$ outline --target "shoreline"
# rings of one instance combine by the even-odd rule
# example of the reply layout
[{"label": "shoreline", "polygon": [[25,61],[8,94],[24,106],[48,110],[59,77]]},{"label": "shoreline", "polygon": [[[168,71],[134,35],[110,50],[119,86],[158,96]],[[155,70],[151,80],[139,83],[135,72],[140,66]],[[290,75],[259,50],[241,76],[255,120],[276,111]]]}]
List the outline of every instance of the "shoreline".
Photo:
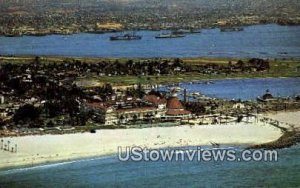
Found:
[{"label": "shoreline", "polygon": [[[169,29],[163,28],[152,28],[142,29],[136,28],[120,29],[114,30],[116,29],[106,30],[97,30],[91,31],[87,30],[78,32],[79,31],[69,31],[71,30],[65,31],[64,30],[53,32],[49,31],[49,32],[34,31],[30,32],[26,31],[22,33],[11,33],[9,32],[1,34],[0,37],[10,37],[8,38],[15,37],[21,37],[25,36],[34,37],[41,37],[55,35],[65,35],[63,36],[74,35],[83,33],[90,34],[96,34],[100,35],[105,34],[109,34],[125,32],[129,32],[134,30],[137,31],[165,31],[165,30],[169,31],[181,29],[183,29],[179,27],[176,27],[172,28],[167,28]],[[288,24],[290,23],[282,24],[281,24],[277,22],[273,22],[269,21],[271,22],[261,23],[243,23],[224,26],[222,25],[207,24],[209,25],[202,27],[193,27],[192,29],[200,30],[215,29],[220,29],[223,27],[227,27],[231,28],[240,27],[244,28],[245,27],[255,26],[264,25],[276,25],[284,27],[285,26],[293,27],[294,26],[300,26],[300,23]]]},{"label": "shoreline", "polygon": [[34,166],[42,164],[56,163],[61,161],[65,162],[76,161],[81,159],[110,156],[118,153],[118,147],[132,147],[137,146],[152,149],[175,148],[182,147],[205,146],[211,145],[211,142],[218,143],[222,145],[237,146],[243,146],[260,144],[276,140],[283,135],[281,130],[270,125],[252,124],[240,123],[242,124],[215,125],[197,126],[161,127],[141,129],[115,130],[100,130],[95,134],[87,133],[63,135],[53,135],[31,136],[4,138],[5,143],[9,138],[11,145],[18,144],[18,153],[13,153],[5,151],[1,151],[0,156],[0,169],[4,169],[28,166]]},{"label": "shoreline", "polygon": [[[70,159],[64,159],[66,160],[60,159],[50,161],[31,164],[26,164],[22,165],[20,164],[4,167],[0,167],[0,173],[3,172],[13,170],[23,170],[48,166],[52,166],[68,164],[73,163],[88,161],[99,160],[113,158],[117,158],[117,153],[110,153],[112,154],[98,155],[82,157],[83,156]],[[177,147],[159,148],[155,148],[160,150],[173,149],[177,149],[192,148],[201,147],[202,149],[204,148],[213,149],[213,146],[209,145],[203,145],[199,146],[183,146]],[[243,148],[247,149],[249,146],[249,144],[224,144],[225,148]]]},{"label": "shoreline", "polygon": [[[76,60],[87,61],[88,64],[90,60],[91,61],[101,61],[105,60],[110,61],[120,60],[120,62],[128,60],[148,60],[163,59],[161,60],[170,59],[178,59],[176,58],[182,59],[185,63],[193,65],[196,60],[196,65],[199,64],[213,63],[218,64],[227,64],[229,60],[233,61],[244,60],[248,60],[256,57],[235,57],[227,56],[229,57],[207,56],[200,56],[184,57],[186,56],[180,57],[171,56],[161,57],[112,57],[106,56],[108,57],[102,56],[79,56],[57,55],[37,55],[23,54],[19,55],[19,54],[15,55],[11,54],[0,54],[0,59],[3,60],[14,61],[16,60],[25,61],[29,63],[34,60],[35,60],[36,57],[42,58],[39,60],[44,61],[52,61],[61,62],[64,60]],[[272,58],[266,58],[271,61],[278,60],[276,61],[281,60],[290,62],[290,61],[294,62],[295,61],[300,61],[300,57],[276,57]]]},{"label": "shoreline", "polygon": [[283,112],[270,112],[266,113],[264,117],[267,118],[277,124],[280,129],[284,132],[282,136],[278,139],[272,142],[260,144],[248,147],[251,149],[272,149],[270,150],[276,149],[280,149],[287,148],[291,147],[300,143],[300,111],[298,110],[289,110],[291,111]]}]

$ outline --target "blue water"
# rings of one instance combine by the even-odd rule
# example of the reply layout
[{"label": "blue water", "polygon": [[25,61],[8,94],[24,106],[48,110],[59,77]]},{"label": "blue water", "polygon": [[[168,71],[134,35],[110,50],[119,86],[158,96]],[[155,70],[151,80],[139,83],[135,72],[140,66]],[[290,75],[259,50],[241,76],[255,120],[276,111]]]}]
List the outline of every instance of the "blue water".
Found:
[{"label": "blue water", "polygon": [[115,156],[105,158],[52,165],[31,168],[0,171],[0,183],[1,187],[94,187],[189,187],[300,187],[300,146],[287,149],[279,150],[279,161],[275,162],[204,162],[195,161],[149,162],[119,162]]},{"label": "blue water", "polygon": [[16,37],[0,37],[0,55],[37,55],[60,56],[82,56],[105,57],[174,57],[271,57],[275,58],[294,57],[300,58],[300,26],[282,26],[272,24],[268,25],[247,26],[243,32],[220,32],[219,29],[204,29],[201,34],[194,34],[188,35],[184,38],[170,39],[155,39],[154,37],[161,32],[157,31],[140,31],[136,33],[143,36],[143,40],[131,41],[110,41],[108,37],[114,34],[88,34],[84,33],[67,36],[59,35],[54,35],[39,37],[30,36]]},{"label": "blue water", "polygon": [[211,97],[227,99],[255,100],[259,96],[265,94],[266,90],[269,89],[271,93],[272,93],[274,97],[293,97],[300,94],[300,78],[259,78],[255,79],[239,79],[219,80],[213,81],[213,84],[206,84],[203,82],[190,84],[188,83],[183,83],[179,86],[188,90],[187,91],[191,93],[194,92],[199,92],[207,96]]}]

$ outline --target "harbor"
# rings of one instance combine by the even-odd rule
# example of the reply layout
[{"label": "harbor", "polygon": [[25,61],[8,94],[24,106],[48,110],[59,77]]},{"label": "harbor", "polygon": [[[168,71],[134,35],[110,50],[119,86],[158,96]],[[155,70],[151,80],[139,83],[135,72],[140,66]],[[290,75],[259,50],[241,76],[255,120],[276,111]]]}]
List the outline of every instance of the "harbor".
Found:
[{"label": "harbor", "polygon": [[[119,41],[110,41],[111,36],[123,35],[123,32],[99,34],[89,33],[79,33],[71,35],[51,35],[39,37],[30,36],[16,37],[0,37],[0,43],[4,46],[0,50],[0,55],[27,55],[38,56],[91,57],[98,57],[107,58],[111,57],[120,58],[134,58],[177,57],[195,57],[244,58],[251,58],[255,57],[260,58],[299,58],[300,46],[297,39],[300,38],[299,26],[281,26],[273,24],[267,25],[257,25],[244,27],[244,31],[240,32],[220,32],[219,28],[213,29],[202,29],[201,33],[187,34],[185,37],[175,38],[168,40],[159,40],[154,38],[163,31],[151,31],[143,30],[136,32],[137,35],[142,36],[142,40]],[[265,31],[274,31],[270,33]],[[283,49],[281,46],[287,46]]]}]

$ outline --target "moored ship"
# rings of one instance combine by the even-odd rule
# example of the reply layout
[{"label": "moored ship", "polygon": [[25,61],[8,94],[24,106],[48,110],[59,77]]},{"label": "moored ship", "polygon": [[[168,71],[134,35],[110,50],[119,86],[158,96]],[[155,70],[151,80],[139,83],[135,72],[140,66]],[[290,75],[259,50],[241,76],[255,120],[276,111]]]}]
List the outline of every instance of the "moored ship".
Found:
[{"label": "moored ship", "polygon": [[174,34],[180,34],[178,35],[188,34],[201,33],[201,30],[193,29],[178,29],[180,30],[176,30],[171,33]]},{"label": "moored ship", "polygon": [[125,35],[120,35],[112,36],[111,35],[110,40],[114,41],[117,40],[141,40],[142,38],[142,36],[134,34],[123,34]]},{"label": "moored ship", "polygon": [[154,37],[157,39],[174,38],[181,38],[186,36],[181,34],[167,33],[163,33],[161,34],[160,34]]},{"label": "moored ship", "polygon": [[244,28],[240,27],[224,27],[219,29],[221,30],[219,31],[224,32],[237,32],[244,31]]}]

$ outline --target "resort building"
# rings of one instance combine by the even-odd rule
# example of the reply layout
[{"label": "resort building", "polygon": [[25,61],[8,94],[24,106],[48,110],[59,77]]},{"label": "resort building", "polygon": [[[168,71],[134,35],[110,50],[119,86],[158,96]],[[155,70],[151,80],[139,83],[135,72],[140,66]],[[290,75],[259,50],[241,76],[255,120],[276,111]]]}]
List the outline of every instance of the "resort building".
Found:
[{"label": "resort building", "polygon": [[116,125],[119,123],[118,120],[117,116],[115,112],[115,108],[114,107],[102,102],[97,102],[93,103],[86,103],[83,109],[88,112],[92,111],[93,113],[92,119],[96,122],[105,124],[106,125]]},{"label": "resort building", "polygon": [[145,122],[160,121],[174,121],[178,120],[187,119],[191,117],[191,112],[185,110],[183,106],[177,97],[170,97],[167,101],[165,98],[154,95],[146,95],[137,105],[136,102],[138,100],[126,101],[103,102],[89,103],[85,103],[84,108],[87,112],[93,111],[93,115],[92,117],[94,121],[98,122],[105,125],[114,125],[127,124],[147,121]]}]

